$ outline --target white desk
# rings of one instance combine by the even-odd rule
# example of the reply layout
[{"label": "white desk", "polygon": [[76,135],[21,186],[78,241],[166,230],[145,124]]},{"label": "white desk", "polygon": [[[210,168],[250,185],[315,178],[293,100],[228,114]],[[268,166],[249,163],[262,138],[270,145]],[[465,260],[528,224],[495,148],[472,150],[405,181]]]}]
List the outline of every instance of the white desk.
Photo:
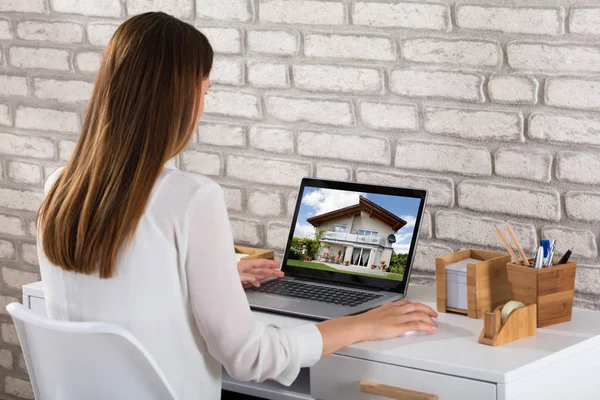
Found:
[{"label": "white desk", "polygon": [[[296,382],[288,388],[273,382],[255,383],[237,382],[225,375],[223,386],[226,390],[273,399],[322,399],[326,400],[381,399],[381,397],[359,393],[359,381],[370,381],[438,395],[440,400],[529,400],[533,399],[548,400],[560,399],[593,400],[600,399],[600,312],[578,309],[573,309],[573,321],[540,329],[535,336],[498,347],[485,346],[477,343],[484,322],[453,314],[440,314],[438,331],[434,335],[405,337],[392,340],[357,344],[325,358],[309,370],[303,370]],[[45,314],[44,296],[41,281],[23,287],[24,305]],[[435,291],[433,287],[411,285],[408,296],[410,300],[423,302],[435,308]],[[255,315],[264,322],[290,326],[307,323],[303,320],[259,312]]]}]

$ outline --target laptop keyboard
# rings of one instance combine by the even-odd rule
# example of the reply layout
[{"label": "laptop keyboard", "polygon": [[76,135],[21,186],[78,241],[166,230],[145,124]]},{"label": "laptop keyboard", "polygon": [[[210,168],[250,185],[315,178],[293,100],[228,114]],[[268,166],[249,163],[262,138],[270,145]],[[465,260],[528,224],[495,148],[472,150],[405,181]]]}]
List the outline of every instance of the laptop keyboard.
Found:
[{"label": "laptop keyboard", "polygon": [[382,297],[382,295],[348,290],[323,286],[302,283],[294,281],[282,280],[273,280],[260,285],[260,287],[248,289],[249,291],[253,291],[299,298],[352,307]]}]

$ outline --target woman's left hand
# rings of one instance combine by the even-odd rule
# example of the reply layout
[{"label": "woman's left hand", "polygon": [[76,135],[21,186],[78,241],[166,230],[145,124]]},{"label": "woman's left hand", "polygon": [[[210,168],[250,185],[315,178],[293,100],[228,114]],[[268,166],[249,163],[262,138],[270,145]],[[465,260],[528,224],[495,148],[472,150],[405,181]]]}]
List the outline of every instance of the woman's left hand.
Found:
[{"label": "woman's left hand", "polygon": [[254,286],[255,287],[259,287],[262,280],[272,277],[281,278],[285,275],[283,272],[279,270],[280,265],[277,261],[262,259],[256,259],[252,260],[242,260],[238,262],[238,272],[242,283],[244,287]]}]

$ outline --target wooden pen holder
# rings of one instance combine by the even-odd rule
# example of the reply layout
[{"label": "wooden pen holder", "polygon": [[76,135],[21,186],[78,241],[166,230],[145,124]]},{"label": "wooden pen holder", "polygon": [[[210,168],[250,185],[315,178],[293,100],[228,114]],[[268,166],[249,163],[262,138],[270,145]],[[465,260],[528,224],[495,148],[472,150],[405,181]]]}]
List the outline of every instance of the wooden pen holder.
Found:
[{"label": "wooden pen holder", "polygon": [[[437,311],[442,312],[452,312],[464,314],[471,318],[483,318],[485,313],[492,310],[500,304],[504,304],[511,299],[510,286],[506,272],[506,263],[510,262],[511,258],[508,254],[481,250],[467,249],[445,255],[436,257],[436,289]],[[476,263],[468,263],[466,267],[466,280],[457,284],[466,285],[467,303],[467,309],[447,307],[448,284],[447,279],[447,266],[470,258],[480,261]]]},{"label": "wooden pen holder", "polygon": [[507,266],[507,272],[512,294],[511,299],[526,304],[537,304],[537,327],[540,328],[571,320],[573,304],[576,272],[576,263],[570,262],[560,265],[538,269],[511,262]]},{"label": "wooden pen holder", "polygon": [[509,314],[503,325],[501,322],[501,311],[504,305],[500,305],[492,312],[486,313],[484,317],[484,327],[479,338],[478,343],[493,346],[498,346],[535,335],[537,330],[536,325],[536,320],[537,308],[536,304],[530,304],[523,307],[515,309]]}]

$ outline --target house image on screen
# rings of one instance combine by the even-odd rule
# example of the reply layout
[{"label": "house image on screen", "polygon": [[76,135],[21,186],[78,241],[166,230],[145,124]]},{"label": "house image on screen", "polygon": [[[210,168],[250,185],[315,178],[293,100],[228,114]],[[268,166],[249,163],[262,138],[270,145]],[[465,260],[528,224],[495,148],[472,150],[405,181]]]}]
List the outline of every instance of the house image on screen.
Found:
[{"label": "house image on screen", "polygon": [[316,261],[334,256],[337,263],[343,263],[351,266],[367,268],[380,265],[380,261],[384,261],[389,266],[392,254],[392,242],[394,233],[407,224],[407,222],[364,197],[360,196],[358,204],[308,218],[307,222],[314,226],[318,232],[322,232],[321,245],[316,256]]}]

